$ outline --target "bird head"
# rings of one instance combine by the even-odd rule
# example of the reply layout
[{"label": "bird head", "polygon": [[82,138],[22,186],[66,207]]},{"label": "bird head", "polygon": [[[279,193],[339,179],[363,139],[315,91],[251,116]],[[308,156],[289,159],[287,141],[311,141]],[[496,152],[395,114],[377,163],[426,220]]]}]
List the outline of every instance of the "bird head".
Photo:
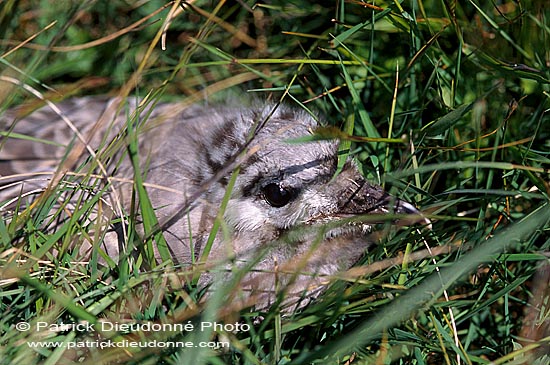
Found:
[{"label": "bird head", "polygon": [[[272,301],[277,283],[287,288],[286,298],[312,292],[311,287],[321,288],[326,277],[348,268],[360,259],[375,240],[371,233],[374,223],[384,221],[382,215],[414,215],[418,218],[421,214],[412,205],[388,194],[380,187],[367,182],[352,159],[348,159],[337,174],[339,141],[335,140],[315,140],[303,142],[304,137],[312,136],[319,123],[304,111],[280,106],[252,133],[253,127],[245,129],[249,139],[253,134],[246,157],[240,164],[238,175],[224,214],[225,220],[232,231],[231,248],[237,259],[243,262],[257,261],[256,272],[244,284],[245,290],[268,293],[261,301],[267,302]],[[265,116],[259,114],[248,118],[250,127],[253,120],[262,121]],[[246,139],[243,135],[233,141]],[[287,274],[282,274],[282,267]]]},{"label": "bird head", "polygon": [[[225,215],[226,219],[236,232],[256,231],[270,231],[274,233],[273,238],[279,237],[282,232],[301,225],[319,225],[368,214],[420,215],[419,211],[410,204],[391,196],[378,186],[368,183],[361,174],[355,162],[351,158],[346,161],[342,169],[337,173],[338,155],[338,140],[314,140],[310,142],[298,142],[305,137],[313,135],[319,123],[303,111],[280,106],[255,135],[250,146],[251,153],[240,166],[239,176]],[[365,232],[370,230],[366,224],[356,224],[354,228],[349,228],[348,232]]]}]

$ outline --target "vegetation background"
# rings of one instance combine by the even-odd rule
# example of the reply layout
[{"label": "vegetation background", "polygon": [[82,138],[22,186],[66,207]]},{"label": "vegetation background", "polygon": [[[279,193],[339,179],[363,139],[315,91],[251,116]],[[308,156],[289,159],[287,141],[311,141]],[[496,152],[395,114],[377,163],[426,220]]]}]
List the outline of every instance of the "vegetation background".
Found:
[{"label": "vegetation background", "polygon": [[[267,313],[234,312],[218,295],[206,308],[196,305],[196,289],[170,287],[168,277],[136,270],[120,271],[71,263],[71,256],[53,257],[44,250],[71,239],[76,231],[72,220],[56,231],[40,230],[47,220],[41,207],[22,207],[14,219],[0,222],[0,364],[128,363],[139,364],[550,364],[549,171],[550,155],[550,12],[545,0],[523,0],[422,0],[365,2],[357,0],[309,1],[124,1],[118,0],[50,1],[3,0],[0,4],[0,100],[2,109],[25,103],[36,109],[41,103],[28,89],[54,102],[77,94],[146,95],[188,103],[222,100],[227,96],[282,100],[316,111],[347,133],[342,135],[368,178],[416,205],[432,217],[433,230],[383,228],[379,245],[365,256],[359,267],[338,279],[318,302],[291,316],[282,316],[275,307]],[[17,332],[17,322],[77,323],[102,319],[172,323],[240,319],[253,327],[248,333],[212,332],[115,333],[111,339],[207,340],[217,338],[229,341],[230,349],[191,348],[102,349],[30,348],[27,341],[71,341],[94,338],[95,334],[70,331]],[[349,135],[385,138],[382,143],[365,143],[345,137]],[[260,324],[253,321],[260,314],[264,319]]]}]

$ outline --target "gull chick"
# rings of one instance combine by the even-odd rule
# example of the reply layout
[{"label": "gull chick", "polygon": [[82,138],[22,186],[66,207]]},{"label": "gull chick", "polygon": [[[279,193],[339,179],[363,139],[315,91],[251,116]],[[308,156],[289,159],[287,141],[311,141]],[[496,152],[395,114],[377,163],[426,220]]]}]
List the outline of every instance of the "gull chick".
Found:
[{"label": "gull chick", "polygon": [[[162,232],[172,261],[182,269],[203,262],[205,270],[200,279],[200,285],[211,285],[217,277],[228,278],[239,268],[245,268],[238,288],[232,298],[261,309],[280,299],[288,309],[302,306],[323,291],[328,278],[354,265],[375,241],[372,231],[373,220],[361,219],[373,214],[409,214],[419,217],[420,213],[410,204],[389,195],[380,187],[367,182],[350,158],[338,174],[338,140],[318,140],[303,142],[318,126],[317,121],[302,109],[260,103],[254,107],[196,105],[185,109],[174,103],[140,106],[129,99],[124,105],[120,100],[97,97],[81,97],[42,107],[29,115],[22,109],[8,110],[0,120],[7,135],[0,144],[1,206],[5,217],[16,204],[20,209],[43,194],[52,176],[57,176],[54,184],[65,184],[64,195],[57,196],[58,204],[66,209],[76,209],[86,203],[70,192],[83,188],[74,174],[87,160],[95,175],[102,175],[87,193],[89,199],[103,190],[100,202],[112,197],[112,214],[95,206],[93,215],[107,221],[105,233],[90,235],[101,239],[100,247],[110,258],[130,258],[127,225],[120,225],[114,234],[111,223],[125,215],[136,216],[130,211],[136,204],[134,185],[136,160],[158,221],[157,231]],[[97,246],[75,236],[75,247],[87,257]],[[137,156],[128,146],[135,133]],[[213,228],[217,218],[220,228],[214,237]],[[140,238],[132,244],[141,253]],[[138,224],[138,231],[143,237],[144,228]],[[155,254],[158,261],[161,255],[158,249]],[[76,159],[70,154],[78,151]]]}]

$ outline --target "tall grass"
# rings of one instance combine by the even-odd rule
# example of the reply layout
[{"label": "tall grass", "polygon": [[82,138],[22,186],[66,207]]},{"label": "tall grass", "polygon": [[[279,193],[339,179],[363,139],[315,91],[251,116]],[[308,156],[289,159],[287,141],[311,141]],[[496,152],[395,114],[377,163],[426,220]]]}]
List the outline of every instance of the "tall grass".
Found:
[{"label": "tall grass", "polygon": [[[82,262],[77,252],[62,249],[82,240],[100,241],[101,223],[90,212],[99,202],[87,192],[109,188],[91,174],[93,165],[83,165],[54,187],[51,197],[31,206],[19,205],[0,222],[0,364],[130,363],[135,364],[547,364],[549,344],[549,181],[550,121],[549,117],[550,15],[544,1],[499,2],[463,1],[381,1],[373,4],[359,1],[295,1],[237,2],[91,1],[5,1],[0,3],[0,97],[2,109],[25,103],[31,111],[39,105],[37,96],[55,101],[79,94],[152,95],[154,100],[178,100],[187,105],[199,101],[262,99],[278,100],[310,109],[345,132],[343,145],[360,162],[363,174],[395,195],[414,203],[432,219],[432,229],[380,227],[379,242],[356,267],[334,279],[324,296],[297,313],[283,316],[276,306],[265,313],[243,311],[222,300],[231,286],[218,288],[205,304],[199,301],[202,294],[194,285],[181,286],[179,277],[197,274],[188,268],[172,268],[167,262],[151,268],[146,256],[137,261],[92,257],[89,263]],[[245,331],[228,330],[91,332],[68,328],[18,331],[15,324],[27,321],[35,329],[38,323],[63,324],[115,322],[146,323],[163,324],[237,323],[251,327]],[[107,348],[28,347],[29,341],[95,341],[103,337],[119,343],[130,340],[185,341],[195,344],[206,341],[228,341],[230,349],[216,350],[208,348],[120,347]],[[83,203],[70,216],[54,203],[64,193]],[[99,152],[105,162],[126,146],[104,146]],[[136,190],[144,201],[146,192],[137,181]],[[155,223],[152,210],[143,212]]]}]

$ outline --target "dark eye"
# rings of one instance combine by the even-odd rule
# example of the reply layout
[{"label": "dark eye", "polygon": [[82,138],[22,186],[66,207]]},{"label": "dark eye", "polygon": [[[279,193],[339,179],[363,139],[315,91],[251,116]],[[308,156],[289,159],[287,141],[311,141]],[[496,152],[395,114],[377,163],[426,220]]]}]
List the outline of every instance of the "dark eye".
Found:
[{"label": "dark eye", "polygon": [[272,183],[267,185],[262,188],[262,195],[266,202],[272,206],[277,208],[282,207],[286,205],[293,199],[294,195],[293,190],[289,188],[285,188],[276,183]]}]

